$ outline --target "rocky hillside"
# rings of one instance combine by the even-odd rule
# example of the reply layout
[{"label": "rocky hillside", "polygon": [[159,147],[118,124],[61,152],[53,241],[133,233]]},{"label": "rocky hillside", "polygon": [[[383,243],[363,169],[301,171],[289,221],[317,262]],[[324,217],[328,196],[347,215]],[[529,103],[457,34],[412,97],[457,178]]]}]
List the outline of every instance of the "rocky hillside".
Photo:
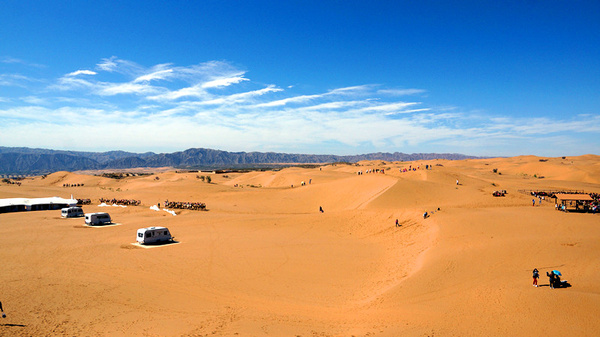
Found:
[{"label": "rocky hillside", "polygon": [[376,153],[348,156],[326,155],[294,154],[267,152],[231,152],[200,148],[194,148],[178,152],[157,154],[150,152],[140,154],[122,151],[96,152],[61,151],[44,149],[18,148],[0,147],[0,174],[42,174],[65,170],[69,171],[103,169],[123,169],[139,167],[211,168],[223,168],[246,167],[263,164],[296,163],[354,162],[365,160],[405,161],[436,158],[458,160],[472,157],[459,154],[442,154],[428,153],[406,154],[397,152],[393,153]]}]

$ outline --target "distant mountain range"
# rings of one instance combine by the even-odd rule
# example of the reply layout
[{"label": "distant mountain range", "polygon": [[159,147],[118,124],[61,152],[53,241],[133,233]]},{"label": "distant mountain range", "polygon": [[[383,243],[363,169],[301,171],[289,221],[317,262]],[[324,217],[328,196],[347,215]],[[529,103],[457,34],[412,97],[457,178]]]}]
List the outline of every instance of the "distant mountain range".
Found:
[{"label": "distant mountain range", "polygon": [[311,163],[356,162],[363,160],[406,161],[436,159],[445,159],[456,160],[472,158],[476,157],[459,154],[447,154],[426,153],[406,154],[397,152],[393,153],[374,153],[348,156],[328,155],[294,154],[267,152],[231,152],[200,148],[193,148],[180,152],[156,154],[152,152],[140,153],[135,153],[120,151],[98,152],[88,152],[66,151],[20,147],[0,147],[0,174],[44,174],[59,171],[63,171],[126,169],[140,167],[171,167],[183,169],[205,169],[248,168],[289,163],[306,164]]}]

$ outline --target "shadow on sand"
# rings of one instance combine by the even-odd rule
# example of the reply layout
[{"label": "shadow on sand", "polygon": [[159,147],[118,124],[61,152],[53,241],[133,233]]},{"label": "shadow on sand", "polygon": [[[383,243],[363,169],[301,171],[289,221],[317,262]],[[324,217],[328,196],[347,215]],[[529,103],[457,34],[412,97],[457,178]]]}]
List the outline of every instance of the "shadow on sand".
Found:
[{"label": "shadow on sand", "polygon": [[179,241],[174,240],[170,241],[153,243],[141,244],[138,242],[132,243],[129,245],[122,245],[121,248],[130,248],[128,249],[135,248],[142,248],[146,249],[162,247],[178,244],[181,242]]},{"label": "shadow on sand", "polygon": [[143,246],[155,247],[158,246],[164,246],[168,245],[177,244],[181,242],[175,240],[171,240],[171,241],[162,242],[150,243],[143,244]]},{"label": "shadow on sand", "polygon": [[0,324],[0,326],[5,326],[20,327],[26,327],[26,325],[21,324],[17,324],[7,323],[5,324]]},{"label": "shadow on sand", "polygon": [[[562,281],[559,283],[554,285],[554,289],[563,288],[568,288],[572,286],[568,281]],[[537,286],[540,287],[550,287],[550,284],[541,284]]]}]

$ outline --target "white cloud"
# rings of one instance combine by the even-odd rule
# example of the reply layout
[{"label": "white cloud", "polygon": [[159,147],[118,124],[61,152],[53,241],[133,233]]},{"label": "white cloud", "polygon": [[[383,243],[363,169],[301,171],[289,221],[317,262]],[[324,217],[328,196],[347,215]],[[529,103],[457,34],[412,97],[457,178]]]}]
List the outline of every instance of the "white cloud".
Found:
[{"label": "white cloud", "polygon": [[[322,149],[324,144],[336,144],[341,150],[367,146],[382,151],[398,151],[425,146],[445,146],[458,152],[462,149],[484,152],[492,144],[527,142],[541,138],[553,140],[543,146],[563,148],[551,142],[562,138],[573,139],[583,134],[597,135],[600,131],[600,116],[592,114],[570,118],[522,118],[494,116],[480,111],[463,112],[457,106],[429,106],[423,96],[417,101],[406,96],[424,94],[424,89],[390,89],[371,84],[345,87],[313,92],[301,92],[296,85],[287,87],[285,91],[275,84],[267,85],[259,84],[246,77],[246,71],[225,62],[214,61],[188,66],[177,66],[167,63],[147,67],[112,57],[97,63],[95,70],[76,70],[55,80],[43,90],[32,91],[12,99],[0,98],[0,143],[50,147],[67,140],[77,140],[81,146],[92,147],[96,144],[114,144],[123,149],[139,148],[171,150],[200,146],[234,150],[270,150],[287,152],[291,149]],[[0,84],[22,82],[41,81],[25,75],[0,75]],[[80,125],[97,125],[96,129],[88,132]],[[113,137],[109,141],[106,134],[97,130],[110,130]]]},{"label": "white cloud", "polygon": [[415,95],[422,94],[426,92],[426,90],[420,89],[383,89],[376,91],[380,94],[382,94],[396,96],[402,96]]},{"label": "white cloud", "polygon": [[360,85],[358,86],[354,86],[339,88],[331,90],[326,94],[328,95],[351,95],[364,94],[369,93],[372,89],[373,85]]},{"label": "white cloud", "polygon": [[150,72],[144,75],[137,77],[133,82],[149,82],[155,80],[164,80],[174,76],[175,72],[174,69],[170,68],[171,64],[161,64],[153,67]]},{"label": "white cloud", "polygon": [[247,81],[249,80],[241,75],[238,76],[228,77],[219,78],[206,82],[201,85],[202,88],[214,88],[230,86],[230,85],[239,83],[243,81]]},{"label": "white cloud", "polygon": [[370,112],[380,112],[390,114],[406,113],[405,108],[416,105],[421,103],[415,102],[394,102],[396,103],[380,104],[366,107],[356,111],[357,112],[365,113]]},{"label": "white cloud", "polygon": [[103,70],[101,71],[113,72],[117,68],[117,64],[115,61],[116,57],[114,55],[113,57],[106,59],[107,58],[101,60],[101,62],[97,64],[98,69]]},{"label": "white cloud", "polygon": [[115,56],[113,56],[107,59],[102,59],[102,61],[96,65],[98,70],[112,73],[113,72],[124,74],[129,76],[136,77],[144,73],[144,68],[136,63],[129,61],[120,59]]},{"label": "white cloud", "polygon": [[9,86],[20,87],[24,88],[30,83],[35,82],[39,82],[41,81],[19,74],[0,74],[0,86],[4,86],[11,87]]},{"label": "white cloud", "polygon": [[73,76],[84,75],[96,75],[97,73],[93,71],[89,70],[79,70],[72,72],[64,76],[75,77]]},{"label": "white cloud", "polygon": [[250,103],[254,97],[261,96],[273,92],[278,92],[283,90],[278,88],[274,86],[269,86],[265,88],[253,91],[234,94],[200,102],[201,104],[210,105],[221,104],[246,103]]},{"label": "white cloud", "polygon": [[171,91],[157,95],[150,96],[146,97],[151,100],[160,101],[171,101],[179,99],[185,97],[206,98],[211,96],[199,85],[183,88],[177,90]]},{"label": "white cloud", "polygon": [[41,64],[32,63],[21,59],[10,57],[4,57],[0,59],[0,63],[11,64],[18,64],[30,67],[40,68],[44,68],[45,66]]},{"label": "white cloud", "polygon": [[259,104],[258,103],[257,107],[270,107],[283,106],[289,103],[302,103],[314,99],[322,97],[324,95],[300,95],[302,96],[297,96],[278,100]]},{"label": "white cloud", "polygon": [[29,104],[38,105],[44,105],[48,103],[46,99],[34,96],[25,96],[27,97],[22,97],[21,100]]},{"label": "white cloud", "polygon": [[93,82],[79,78],[71,76],[65,76],[59,79],[58,79],[57,83],[50,86],[49,89],[68,90],[76,90],[80,89],[91,88],[95,86]]},{"label": "white cloud", "polygon": [[136,94],[140,95],[147,94],[154,94],[159,90],[152,86],[142,84],[130,83],[124,83],[114,84],[102,84],[98,92],[101,95],[106,95],[131,94]]}]

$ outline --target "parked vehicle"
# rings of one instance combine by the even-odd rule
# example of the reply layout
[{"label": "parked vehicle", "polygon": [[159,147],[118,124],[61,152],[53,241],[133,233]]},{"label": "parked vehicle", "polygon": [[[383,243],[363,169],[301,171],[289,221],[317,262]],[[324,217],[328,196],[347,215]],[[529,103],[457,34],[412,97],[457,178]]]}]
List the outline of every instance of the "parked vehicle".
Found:
[{"label": "parked vehicle", "polygon": [[61,216],[64,218],[80,217],[84,216],[84,213],[81,207],[69,207],[67,208],[62,208],[61,211]]},{"label": "parked vehicle", "polygon": [[149,244],[165,242],[170,242],[174,240],[168,229],[164,227],[150,227],[148,228],[141,228],[137,230],[137,235],[136,240],[141,244]]},{"label": "parked vehicle", "polygon": [[108,213],[88,213],[90,214],[85,214],[85,223],[89,225],[101,225],[108,224],[112,223],[112,219]]}]

